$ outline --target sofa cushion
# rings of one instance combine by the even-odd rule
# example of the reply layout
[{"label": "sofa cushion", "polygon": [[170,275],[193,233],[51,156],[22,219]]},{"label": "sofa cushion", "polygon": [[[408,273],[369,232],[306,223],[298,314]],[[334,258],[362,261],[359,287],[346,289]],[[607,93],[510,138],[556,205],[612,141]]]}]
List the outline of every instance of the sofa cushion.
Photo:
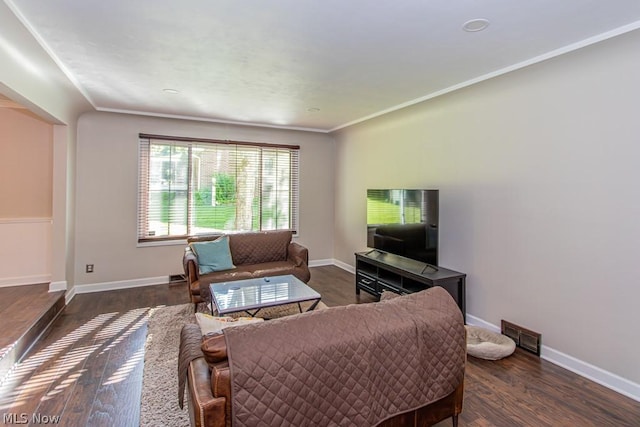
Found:
[{"label": "sofa cushion", "polygon": [[245,266],[238,266],[231,270],[212,272],[202,276],[201,275],[200,282],[206,284],[207,287],[211,283],[216,283],[248,279],[252,278],[252,270],[245,269]]},{"label": "sofa cushion", "polygon": [[285,275],[294,273],[296,268],[294,263],[291,261],[280,261],[276,262],[270,262],[254,265],[252,271],[252,276],[257,278],[261,277]]},{"label": "sofa cushion", "polygon": [[292,232],[288,230],[278,230],[262,232],[234,234],[229,235],[229,243],[233,259],[234,265],[251,264],[259,264],[267,262],[282,261],[287,260],[287,249],[292,237]]},{"label": "sofa cushion", "polygon": [[235,268],[232,261],[229,244],[228,236],[222,236],[215,240],[203,242],[194,242],[190,243],[190,246],[198,258],[199,274],[205,274],[217,271],[229,270]]}]

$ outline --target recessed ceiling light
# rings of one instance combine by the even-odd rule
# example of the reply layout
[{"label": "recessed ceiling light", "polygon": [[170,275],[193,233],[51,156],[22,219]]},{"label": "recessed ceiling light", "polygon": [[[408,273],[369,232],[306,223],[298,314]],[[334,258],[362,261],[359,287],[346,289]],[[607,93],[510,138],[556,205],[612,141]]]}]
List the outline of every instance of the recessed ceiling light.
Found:
[{"label": "recessed ceiling light", "polygon": [[307,109],[307,111],[312,113],[319,112],[320,110],[320,108],[315,107],[311,107]]},{"label": "recessed ceiling light", "polygon": [[172,94],[176,94],[180,93],[179,91],[175,89],[166,88],[162,90],[164,91],[164,92]]},{"label": "recessed ceiling light", "polygon": [[479,19],[473,19],[468,21],[464,23],[462,27],[465,31],[470,32],[476,32],[481,31],[485,29],[489,26],[489,22],[487,19],[481,18],[477,18]]}]

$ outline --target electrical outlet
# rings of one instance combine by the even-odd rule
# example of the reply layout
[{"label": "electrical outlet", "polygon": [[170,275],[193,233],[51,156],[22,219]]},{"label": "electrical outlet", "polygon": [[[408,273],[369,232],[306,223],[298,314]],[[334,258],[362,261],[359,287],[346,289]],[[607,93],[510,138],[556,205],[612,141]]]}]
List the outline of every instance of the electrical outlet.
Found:
[{"label": "electrical outlet", "polygon": [[86,273],[93,273],[94,271],[94,265],[92,264],[87,264],[86,267]]}]

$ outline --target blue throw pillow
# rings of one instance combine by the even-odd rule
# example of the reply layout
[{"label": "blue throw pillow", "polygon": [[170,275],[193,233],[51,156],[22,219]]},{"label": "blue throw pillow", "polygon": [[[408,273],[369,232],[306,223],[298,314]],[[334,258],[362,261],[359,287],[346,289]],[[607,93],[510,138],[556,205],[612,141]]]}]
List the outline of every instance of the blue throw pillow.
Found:
[{"label": "blue throw pillow", "polygon": [[205,274],[217,271],[229,270],[235,268],[232,262],[232,258],[230,252],[228,236],[222,236],[214,241],[198,242],[194,242],[190,244],[190,246],[197,256],[199,267],[199,274]]}]

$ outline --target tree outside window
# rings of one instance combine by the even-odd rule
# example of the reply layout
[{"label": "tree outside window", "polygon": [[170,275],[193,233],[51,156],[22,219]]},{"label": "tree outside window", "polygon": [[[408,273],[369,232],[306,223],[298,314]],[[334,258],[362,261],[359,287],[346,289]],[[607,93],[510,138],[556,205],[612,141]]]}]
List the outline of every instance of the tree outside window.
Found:
[{"label": "tree outside window", "polygon": [[175,140],[140,136],[140,197],[138,242],[157,240],[182,239],[192,235],[280,229],[296,230],[297,220],[298,168],[299,147],[228,142],[224,141]]}]

